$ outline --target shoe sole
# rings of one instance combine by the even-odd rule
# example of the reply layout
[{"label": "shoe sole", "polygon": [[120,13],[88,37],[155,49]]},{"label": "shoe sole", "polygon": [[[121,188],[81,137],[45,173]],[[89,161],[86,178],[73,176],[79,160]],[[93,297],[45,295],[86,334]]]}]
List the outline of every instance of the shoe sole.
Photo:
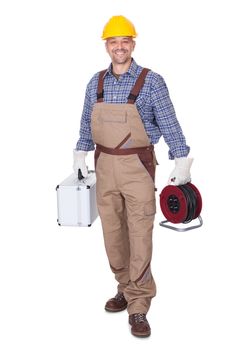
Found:
[{"label": "shoe sole", "polygon": [[127,305],[119,309],[112,309],[105,306],[105,310],[109,312],[119,312],[125,310],[127,307]]},{"label": "shoe sole", "polygon": [[148,337],[151,335],[151,332],[147,333],[149,332],[145,333],[140,333],[134,332],[133,333],[131,329],[132,336],[133,334],[134,336],[143,338]]}]

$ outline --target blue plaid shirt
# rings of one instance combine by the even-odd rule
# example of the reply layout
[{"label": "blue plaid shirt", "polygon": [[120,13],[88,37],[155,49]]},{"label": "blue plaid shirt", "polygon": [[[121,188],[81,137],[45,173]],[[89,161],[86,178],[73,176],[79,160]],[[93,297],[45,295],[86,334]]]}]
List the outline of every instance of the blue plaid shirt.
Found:
[{"label": "blue plaid shirt", "polygon": [[[170,99],[168,90],[164,79],[157,73],[150,71],[146,77],[145,82],[136,100],[136,106],[140,115],[149,139],[152,144],[157,144],[162,135],[169,148],[169,158],[171,159],[188,156],[190,148],[186,145],[186,141],[181,128],[177,119],[173,105]],[[104,103],[119,103],[123,104],[127,103],[127,98],[130,92],[143,68],[137,64],[133,59],[131,65],[127,72],[123,74],[117,79],[112,73],[112,65],[109,66],[104,79]],[[75,149],[87,151],[94,150],[94,145],[91,133],[91,117],[93,106],[96,102],[97,98],[97,89],[99,73],[96,73],[90,81],[87,86],[80,128],[80,136]]]}]

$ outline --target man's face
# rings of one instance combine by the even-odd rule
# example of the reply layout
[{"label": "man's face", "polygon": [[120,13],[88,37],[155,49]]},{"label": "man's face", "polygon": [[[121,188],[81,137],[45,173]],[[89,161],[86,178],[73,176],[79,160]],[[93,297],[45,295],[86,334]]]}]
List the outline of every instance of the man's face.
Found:
[{"label": "man's face", "polygon": [[113,64],[124,64],[131,60],[131,55],[134,49],[135,45],[135,43],[132,37],[113,37],[107,39],[105,44],[106,48],[107,51],[111,58]]}]

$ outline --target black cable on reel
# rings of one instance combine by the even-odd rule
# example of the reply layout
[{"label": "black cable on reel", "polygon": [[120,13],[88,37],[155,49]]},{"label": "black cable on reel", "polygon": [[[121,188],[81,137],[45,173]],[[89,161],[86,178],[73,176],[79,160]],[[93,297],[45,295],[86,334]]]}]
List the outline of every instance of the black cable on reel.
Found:
[{"label": "black cable on reel", "polygon": [[192,188],[187,185],[181,185],[177,187],[179,187],[185,196],[185,197],[187,201],[187,215],[183,223],[188,223],[192,221],[194,219],[197,207],[197,198],[196,194]]}]

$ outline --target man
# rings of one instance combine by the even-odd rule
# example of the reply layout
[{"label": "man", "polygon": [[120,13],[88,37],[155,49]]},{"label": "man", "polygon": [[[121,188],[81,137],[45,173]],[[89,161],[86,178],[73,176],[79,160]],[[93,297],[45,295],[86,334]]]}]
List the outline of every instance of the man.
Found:
[{"label": "man", "polygon": [[80,137],[74,151],[74,170],[77,174],[81,171],[83,177],[87,177],[87,168],[84,160],[88,151],[93,150],[96,143],[95,156],[95,161],[97,184],[97,204],[102,225],[106,251],[111,269],[118,283],[118,292],[115,297],[108,300],[105,306],[106,310],[112,312],[122,311],[127,308],[132,334],[139,337],[147,337],[151,334],[150,326],[146,317],[152,299],[156,293],[156,286],[151,272],[152,244],[152,235],[155,210],[155,187],[154,183],[155,169],[157,163],[153,145],[157,143],[162,135],[169,147],[169,159],[175,159],[176,166],[169,179],[169,183],[176,185],[190,182],[190,167],[193,159],[187,158],[189,150],[174,111],[165,82],[161,76],[136,64],[132,57],[132,53],[135,47],[136,32],[132,23],[126,18],[122,16],[113,16],[104,27],[102,38],[105,42],[106,50],[112,60],[109,68],[94,75],[87,87],[80,129]]}]

